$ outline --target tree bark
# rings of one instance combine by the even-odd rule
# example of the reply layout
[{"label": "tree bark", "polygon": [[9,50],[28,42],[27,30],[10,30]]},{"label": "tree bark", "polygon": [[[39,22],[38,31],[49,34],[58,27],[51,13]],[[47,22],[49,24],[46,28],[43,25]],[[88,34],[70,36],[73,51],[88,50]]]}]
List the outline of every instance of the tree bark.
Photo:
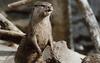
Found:
[{"label": "tree bark", "polygon": [[89,30],[90,34],[90,36],[95,45],[96,50],[99,52],[100,46],[100,32],[99,28],[100,30],[98,23],[92,10],[90,6],[89,5],[88,1],[86,0],[76,0],[76,2],[79,8],[83,15],[83,17],[87,20],[84,22],[86,22],[88,30]]}]

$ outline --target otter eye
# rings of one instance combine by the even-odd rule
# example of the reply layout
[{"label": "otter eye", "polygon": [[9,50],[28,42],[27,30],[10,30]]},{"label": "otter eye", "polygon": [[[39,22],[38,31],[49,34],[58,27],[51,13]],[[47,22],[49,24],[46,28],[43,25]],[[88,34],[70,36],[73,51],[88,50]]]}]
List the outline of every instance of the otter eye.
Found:
[{"label": "otter eye", "polygon": [[39,6],[46,7],[45,5],[41,5]]},{"label": "otter eye", "polygon": [[47,7],[44,5],[33,5],[36,7],[40,6],[43,7]]},{"label": "otter eye", "polygon": [[34,7],[37,7],[39,5],[34,5]]}]

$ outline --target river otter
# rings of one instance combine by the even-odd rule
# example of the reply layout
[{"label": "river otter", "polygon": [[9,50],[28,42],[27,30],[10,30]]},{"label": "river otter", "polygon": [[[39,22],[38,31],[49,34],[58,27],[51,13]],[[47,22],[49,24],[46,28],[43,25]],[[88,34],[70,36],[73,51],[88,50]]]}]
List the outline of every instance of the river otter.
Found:
[{"label": "river otter", "polygon": [[35,63],[35,62],[36,59],[34,59],[38,57],[35,57],[39,55],[40,57],[44,49],[47,45],[49,43],[51,47],[52,50],[53,46],[52,41],[53,43],[52,34],[52,30],[50,20],[50,16],[53,10],[53,8],[51,4],[47,2],[41,2],[39,1],[35,3],[34,6],[32,13],[31,20],[27,28],[27,32],[26,35],[21,42],[20,46],[19,46],[15,56],[15,63]]}]

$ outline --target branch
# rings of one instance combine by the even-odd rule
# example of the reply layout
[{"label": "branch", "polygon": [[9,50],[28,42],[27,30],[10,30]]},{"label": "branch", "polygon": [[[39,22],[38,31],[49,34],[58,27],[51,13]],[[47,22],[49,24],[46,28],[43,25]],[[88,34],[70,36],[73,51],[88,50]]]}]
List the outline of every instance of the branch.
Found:
[{"label": "branch", "polygon": [[15,36],[24,37],[26,35],[24,34],[13,31],[4,30],[0,29],[0,36],[3,35]]},{"label": "branch", "polygon": [[86,22],[88,30],[89,30],[90,34],[90,36],[95,45],[95,47],[97,51],[98,52],[99,52],[100,46],[100,32],[99,28],[100,30],[99,25],[92,10],[87,0],[76,0],[77,3],[79,8],[83,15],[86,20],[85,22]]},{"label": "branch", "polygon": [[6,18],[0,13],[0,22],[5,23],[3,24],[7,24],[5,25],[7,29],[20,33],[23,34],[25,34],[17,28],[13,23]]},{"label": "branch", "polygon": [[[16,41],[16,40],[19,41],[20,41],[22,37],[24,37],[25,34],[20,30],[11,22],[0,13],[0,22],[4,23],[3,24],[7,24],[3,26],[7,27],[6,28],[6,30],[4,27],[4,30],[2,29],[0,29],[0,39],[9,40],[9,39],[12,40]],[[2,28],[2,26],[0,27]],[[19,40],[17,40],[17,39],[18,39]],[[0,25],[1,25],[1,24],[0,24]]]},{"label": "branch", "polygon": [[17,8],[18,7],[26,4],[32,2],[32,0],[22,0],[12,3],[8,4],[8,7],[11,8]]}]

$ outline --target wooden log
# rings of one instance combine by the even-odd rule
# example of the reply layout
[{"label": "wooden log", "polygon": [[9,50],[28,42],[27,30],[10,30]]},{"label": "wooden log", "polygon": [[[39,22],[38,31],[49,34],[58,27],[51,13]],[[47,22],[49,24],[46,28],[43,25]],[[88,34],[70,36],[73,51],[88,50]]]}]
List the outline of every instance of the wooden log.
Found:
[{"label": "wooden log", "polygon": [[[6,24],[5,27],[7,28],[2,29],[0,29],[0,39],[7,40],[14,40],[15,42],[19,41],[23,38],[21,37],[24,37],[25,33],[24,33],[20,30],[11,22],[1,14],[0,15],[0,22],[3,22],[1,23]],[[2,28],[2,24],[1,27]],[[17,40],[18,41],[16,41],[16,40]]]},{"label": "wooden log", "polygon": [[23,37],[25,34],[23,34],[13,31],[4,30],[0,29],[0,37],[2,35],[6,35],[17,36]]},{"label": "wooden log", "polygon": [[99,28],[100,30],[99,25],[92,10],[87,0],[76,0],[76,2],[80,10],[83,15],[83,17],[87,20],[85,22],[87,25],[87,27],[90,33],[90,36],[95,45],[95,47],[97,51],[98,52],[99,52],[100,46],[100,32]]},{"label": "wooden log", "polygon": [[2,21],[2,23],[6,24],[6,28],[12,31],[19,32],[17,33],[25,34],[20,30],[10,21],[6,18],[0,13],[0,21]]}]

